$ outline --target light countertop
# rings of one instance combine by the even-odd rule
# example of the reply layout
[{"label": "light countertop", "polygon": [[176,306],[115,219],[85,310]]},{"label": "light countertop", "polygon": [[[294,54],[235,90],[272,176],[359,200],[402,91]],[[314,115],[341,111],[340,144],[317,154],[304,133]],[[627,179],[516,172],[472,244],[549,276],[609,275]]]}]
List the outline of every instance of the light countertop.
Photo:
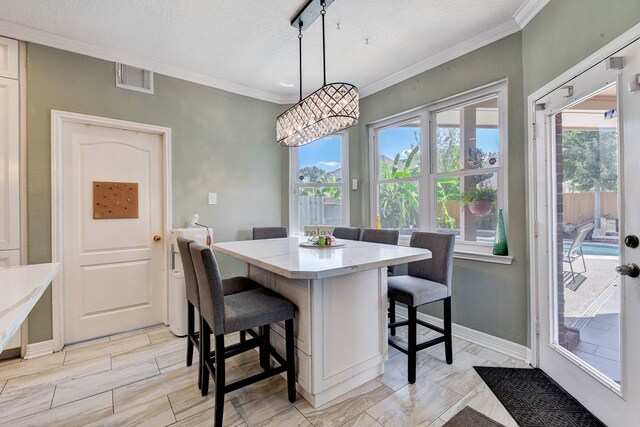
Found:
[{"label": "light countertop", "polygon": [[211,246],[214,251],[226,254],[285,277],[295,279],[318,279],[346,274],[366,270],[431,258],[431,252],[425,249],[347,240],[337,240],[346,246],[336,247],[314,248],[299,247],[299,243],[308,241],[306,237],[291,237],[278,239],[251,240],[217,243]]},{"label": "light countertop", "polygon": [[60,270],[60,263],[48,263],[4,268],[0,268],[0,353],[17,331],[43,293]]}]

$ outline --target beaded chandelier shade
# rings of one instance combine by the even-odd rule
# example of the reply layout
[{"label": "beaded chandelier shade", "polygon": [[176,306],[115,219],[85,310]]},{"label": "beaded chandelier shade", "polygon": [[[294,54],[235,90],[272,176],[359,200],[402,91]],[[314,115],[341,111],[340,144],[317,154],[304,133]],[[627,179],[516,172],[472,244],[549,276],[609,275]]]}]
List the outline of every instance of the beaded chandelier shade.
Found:
[{"label": "beaded chandelier shade", "polygon": [[357,124],[359,113],[359,98],[357,89],[354,85],[347,83],[326,83],[325,39],[324,34],[324,20],[326,4],[325,0],[320,0],[322,21],[323,47],[323,61],[324,83],[322,87],[302,100],[302,31],[304,24],[302,20],[305,13],[307,17],[313,12],[309,6],[313,4],[311,0],[292,22],[292,26],[298,26],[299,30],[300,72],[300,101],[277,118],[276,123],[276,135],[277,141],[280,145],[290,147],[299,147]]},{"label": "beaded chandelier shade", "polygon": [[359,112],[358,92],[356,86],[346,83],[331,83],[320,88],[286,111],[277,118],[276,124],[277,140],[280,145],[292,147],[301,146],[349,127],[357,123]]}]

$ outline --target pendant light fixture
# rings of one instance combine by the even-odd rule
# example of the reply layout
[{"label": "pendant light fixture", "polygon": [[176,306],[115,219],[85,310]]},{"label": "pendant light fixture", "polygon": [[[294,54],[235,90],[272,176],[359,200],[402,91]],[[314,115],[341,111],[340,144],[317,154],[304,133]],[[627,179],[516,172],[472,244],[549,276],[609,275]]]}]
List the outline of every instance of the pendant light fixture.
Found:
[{"label": "pendant light fixture", "polygon": [[[299,147],[331,134],[347,128],[356,124],[359,116],[359,100],[357,88],[353,85],[348,83],[326,83],[325,17],[326,7],[334,0],[310,0],[296,17],[291,21],[291,25],[298,29],[300,64],[300,98],[299,102],[279,116],[276,121],[277,142],[281,145],[289,147]],[[303,99],[302,94],[302,30],[307,28],[318,16],[318,3],[321,7],[319,13],[322,19],[323,63],[323,86]]]}]

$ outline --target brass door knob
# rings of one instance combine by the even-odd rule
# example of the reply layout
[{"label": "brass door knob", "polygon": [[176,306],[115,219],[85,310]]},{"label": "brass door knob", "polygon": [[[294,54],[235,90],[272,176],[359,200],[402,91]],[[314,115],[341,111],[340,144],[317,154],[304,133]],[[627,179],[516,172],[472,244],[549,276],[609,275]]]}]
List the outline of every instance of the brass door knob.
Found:
[{"label": "brass door knob", "polygon": [[159,235],[155,235],[153,238],[153,239],[155,242],[159,242],[161,240],[161,236]]}]

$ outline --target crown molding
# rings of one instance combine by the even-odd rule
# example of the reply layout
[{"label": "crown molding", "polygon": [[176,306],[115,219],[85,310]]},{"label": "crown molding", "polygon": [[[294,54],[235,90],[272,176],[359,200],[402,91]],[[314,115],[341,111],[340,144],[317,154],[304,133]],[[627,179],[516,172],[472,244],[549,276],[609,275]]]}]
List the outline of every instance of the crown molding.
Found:
[{"label": "crown molding", "polygon": [[360,89],[360,99],[373,94],[445,63],[517,32],[522,30],[513,18],[499,25],[453,46],[412,65],[390,75],[374,83]]},{"label": "crown molding", "polygon": [[208,76],[179,67],[169,65],[149,59],[127,54],[117,50],[92,45],[88,43],[59,36],[40,30],[6,21],[0,19],[0,26],[3,35],[15,39],[44,45],[55,48],[114,62],[118,62],[152,71],[161,74],[200,84],[236,94],[279,104],[286,103],[284,97],[277,94],[256,89],[225,80]]},{"label": "crown molding", "polygon": [[526,0],[515,13],[513,16],[520,28],[522,29],[544,8],[550,0]]}]

